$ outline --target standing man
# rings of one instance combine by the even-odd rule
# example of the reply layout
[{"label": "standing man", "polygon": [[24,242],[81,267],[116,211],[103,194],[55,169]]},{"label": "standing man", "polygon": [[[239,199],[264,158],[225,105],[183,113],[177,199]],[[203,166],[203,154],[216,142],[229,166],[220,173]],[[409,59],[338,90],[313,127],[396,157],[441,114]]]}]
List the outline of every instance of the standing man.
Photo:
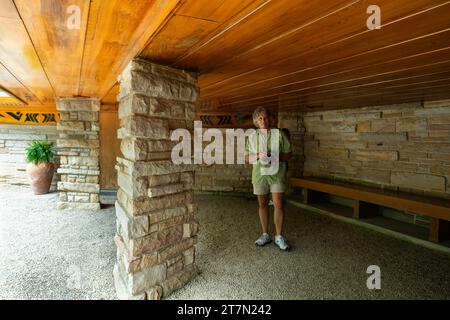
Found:
[{"label": "standing man", "polygon": [[268,233],[269,199],[269,193],[271,193],[274,207],[275,243],[281,250],[288,250],[289,246],[282,234],[283,222],[283,195],[287,188],[286,175],[286,163],[292,156],[291,145],[286,135],[277,129],[270,130],[270,117],[268,112],[265,108],[259,107],[253,113],[253,121],[257,129],[247,140],[245,158],[247,163],[253,164],[252,181],[254,193],[257,197],[259,206],[259,216],[262,229],[262,234],[254,243],[259,246],[264,246],[272,241]]}]

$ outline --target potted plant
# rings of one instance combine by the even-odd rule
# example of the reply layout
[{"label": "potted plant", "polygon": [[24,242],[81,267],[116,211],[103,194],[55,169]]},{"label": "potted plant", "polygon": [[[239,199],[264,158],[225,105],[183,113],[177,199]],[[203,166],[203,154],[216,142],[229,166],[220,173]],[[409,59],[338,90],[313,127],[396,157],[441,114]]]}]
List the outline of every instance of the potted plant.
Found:
[{"label": "potted plant", "polygon": [[26,161],[28,163],[26,170],[29,176],[33,192],[37,195],[49,193],[49,191],[55,169],[54,160],[56,154],[53,142],[43,141],[32,141],[26,149]]}]

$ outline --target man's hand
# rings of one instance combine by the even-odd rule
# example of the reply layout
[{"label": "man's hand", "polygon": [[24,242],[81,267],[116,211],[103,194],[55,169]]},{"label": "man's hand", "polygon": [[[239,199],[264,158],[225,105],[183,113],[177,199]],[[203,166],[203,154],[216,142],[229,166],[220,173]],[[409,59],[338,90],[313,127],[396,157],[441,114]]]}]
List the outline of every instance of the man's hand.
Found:
[{"label": "man's hand", "polygon": [[261,160],[266,162],[270,162],[270,158],[268,157],[267,153],[263,152],[261,152],[257,154],[251,154],[247,156],[246,157],[247,162],[250,164],[252,164],[259,160]]}]

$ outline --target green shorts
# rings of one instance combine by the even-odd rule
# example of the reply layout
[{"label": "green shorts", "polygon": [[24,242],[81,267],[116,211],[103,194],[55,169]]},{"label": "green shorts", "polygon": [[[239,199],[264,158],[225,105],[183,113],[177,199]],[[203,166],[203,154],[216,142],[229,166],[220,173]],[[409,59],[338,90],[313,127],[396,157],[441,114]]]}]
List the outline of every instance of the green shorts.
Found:
[{"label": "green shorts", "polygon": [[286,185],[281,183],[272,184],[266,183],[262,183],[264,184],[253,184],[254,195],[266,195],[270,193],[284,193],[286,190]]}]

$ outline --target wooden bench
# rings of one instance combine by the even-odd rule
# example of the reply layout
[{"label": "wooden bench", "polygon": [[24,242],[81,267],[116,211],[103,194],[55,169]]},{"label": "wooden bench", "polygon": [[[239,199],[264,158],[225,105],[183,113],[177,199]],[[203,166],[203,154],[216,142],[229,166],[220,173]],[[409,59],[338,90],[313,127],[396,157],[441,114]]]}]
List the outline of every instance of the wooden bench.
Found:
[{"label": "wooden bench", "polygon": [[324,194],[330,194],[354,200],[353,213],[353,217],[357,219],[377,215],[381,206],[387,207],[431,217],[431,223],[429,235],[429,240],[435,242],[450,240],[450,200],[446,200],[400,192],[386,191],[376,188],[347,183],[337,182],[319,178],[290,178],[289,183],[291,186],[303,188],[303,200],[305,204],[310,204],[322,202]]}]

